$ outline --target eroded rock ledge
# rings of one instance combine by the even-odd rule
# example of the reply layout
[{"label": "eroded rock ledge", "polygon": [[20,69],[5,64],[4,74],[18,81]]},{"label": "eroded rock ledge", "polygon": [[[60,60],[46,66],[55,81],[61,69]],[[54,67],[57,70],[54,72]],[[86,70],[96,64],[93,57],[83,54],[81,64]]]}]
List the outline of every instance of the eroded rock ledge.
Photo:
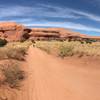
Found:
[{"label": "eroded rock ledge", "polygon": [[[70,30],[63,28],[28,28],[23,25],[13,22],[3,22],[1,23],[0,24],[0,38],[6,39],[8,41],[19,41],[21,40],[23,36],[28,36],[25,38],[32,40],[67,40],[65,39],[78,40],[92,39],[99,40],[100,42],[100,37],[96,37],[90,36],[76,32],[74,32]],[[28,35],[25,35],[26,34]]]}]

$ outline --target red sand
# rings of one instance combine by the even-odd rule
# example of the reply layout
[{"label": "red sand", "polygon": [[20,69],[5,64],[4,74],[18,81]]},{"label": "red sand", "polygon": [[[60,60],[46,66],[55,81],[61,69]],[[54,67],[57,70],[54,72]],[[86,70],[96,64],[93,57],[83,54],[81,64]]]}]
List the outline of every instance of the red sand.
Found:
[{"label": "red sand", "polygon": [[18,100],[100,100],[100,69],[95,70],[91,69],[83,68],[79,68],[79,66],[74,66],[65,62],[62,61],[62,60],[55,57],[53,57],[50,55],[48,55],[44,52],[36,48],[30,47],[29,52],[28,50],[27,63],[24,65],[27,67],[24,67],[26,71],[27,73],[28,71],[28,76],[26,81],[24,84],[23,91],[19,97]]},{"label": "red sand", "polygon": [[36,48],[30,47],[28,51],[28,55],[26,57],[26,63],[24,63],[22,67],[26,72],[27,73],[27,77],[25,81],[23,81],[22,89],[20,91],[12,90],[14,91],[9,91],[5,89],[2,90],[5,90],[5,94],[2,95],[5,95],[10,98],[7,100],[100,100],[100,68],[93,68],[93,66],[88,68],[86,66],[82,66],[82,64],[74,63],[74,60],[71,59],[67,61],[67,58],[66,61],[65,61],[47,54],[44,52]]}]

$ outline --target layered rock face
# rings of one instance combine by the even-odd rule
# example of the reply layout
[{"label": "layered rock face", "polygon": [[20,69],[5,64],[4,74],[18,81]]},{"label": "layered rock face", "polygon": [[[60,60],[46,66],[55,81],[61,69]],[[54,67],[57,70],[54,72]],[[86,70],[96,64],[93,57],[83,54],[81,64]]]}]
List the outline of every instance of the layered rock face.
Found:
[{"label": "layered rock face", "polygon": [[84,38],[88,38],[88,36],[83,34],[77,33],[79,32],[74,32],[70,30],[62,28],[32,28],[32,30],[30,34],[32,36],[29,38],[33,39],[42,40],[53,40],[51,39],[60,40],[72,39],[70,38],[75,39],[79,39],[77,40],[81,39],[80,40]]},{"label": "layered rock face", "polygon": [[5,39],[9,41],[16,41],[20,40],[24,32],[28,30],[25,29],[28,29],[24,26],[13,22],[2,22],[4,23],[0,23],[0,38]]},{"label": "layered rock face", "polygon": [[82,41],[91,40],[95,40],[100,41],[100,36],[91,36],[84,34],[82,34],[78,32],[74,32],[68,29],[62,28],[32,28],[32,31],[28,34],[30,34],[30,39],[33,40],[75,40]]},{"label": "layered rock face", "polygon": [[90,36],[76,32],[74,32],[70,30],[62,28],[31,28],[33,29],[29,28],[28,28],[20,24],[14,23],[16,22],[2,22],[4,23],[0,23],[0,38],[5,39],[8,41],[19,41],[24,38],[26,39],[35,40],[67,40],[65,39],[74,40],[78,40],[93,39],[100,40],[100,37],[96,37]]}]

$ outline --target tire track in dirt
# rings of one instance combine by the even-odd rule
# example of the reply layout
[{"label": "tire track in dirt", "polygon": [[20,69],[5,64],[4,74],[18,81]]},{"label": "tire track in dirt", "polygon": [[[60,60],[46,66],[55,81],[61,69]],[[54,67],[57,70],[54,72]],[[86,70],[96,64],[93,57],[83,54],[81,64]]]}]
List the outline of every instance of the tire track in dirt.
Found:
[{"label": "tire track in dirt", "polygon": [[82,68],[82,69],[76,66],[72,66],[70,63],[70,65],[64,62],[60,59],[47,54],[44,52],[36,48],[34,48],[31,46],[28,51],[28,54],[26,58],[26,62],[24,68],[25,70],[28,74],[26,81],[24,82],[24,86],[22,91],[20,95],[18,100],[100,100],[100,70],[89,70]]}]

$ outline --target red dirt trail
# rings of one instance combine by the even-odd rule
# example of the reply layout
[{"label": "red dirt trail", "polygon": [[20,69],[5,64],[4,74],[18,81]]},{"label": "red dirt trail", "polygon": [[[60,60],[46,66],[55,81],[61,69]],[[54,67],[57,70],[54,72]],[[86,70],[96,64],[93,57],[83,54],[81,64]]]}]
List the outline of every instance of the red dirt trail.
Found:
[{"label": "red dirt trail", "polygon": [[28,51],[28,56],[27,54],[26,61],[27,61],[24,68],[25,68],[26,72],[28,72],[28,75],[23,87],[23,93],[22,91],[18,97],[18,100],[100,100],[100,70],[92,69],[80,68],[76,66],[71,65],[64,62],[60,59],[56,57],[51,56],[40,50],[31,46]]}]

